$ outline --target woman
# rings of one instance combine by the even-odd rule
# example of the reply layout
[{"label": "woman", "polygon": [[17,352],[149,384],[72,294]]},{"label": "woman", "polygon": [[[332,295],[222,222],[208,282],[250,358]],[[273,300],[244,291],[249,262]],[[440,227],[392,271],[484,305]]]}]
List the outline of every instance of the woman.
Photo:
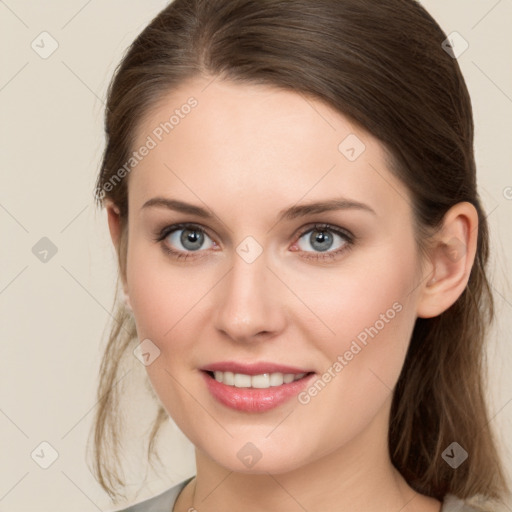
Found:
[{"label": "woman", "polygon": [[141,360],[160,405],[148,451],[162,423],[169,415],[195,446],[197,475],[126,511],[163,510],[206,512],[233,509],[280,511],[352,510],[420,512],[498,510],[506,498],[506,485],[485,406],[481,369],[485,333],[493,315],[493,304],[485,269],[489,250],[487,224],[477,192],[471,102],[450,41],[426,11],[413,0],[370,1],[352,0],[176,0],[161,12],[139,36],[124,57],[109,90],[106,118],[107,143],[96,187],[97,201],[107,208],[110,232],[117,254],[126,308],[119,308],[102,364],[95,432],[97,476],[101,484],[113,497],[123,482],[115,468],[120,446],[117,418],[117,384],[125,360]]}]

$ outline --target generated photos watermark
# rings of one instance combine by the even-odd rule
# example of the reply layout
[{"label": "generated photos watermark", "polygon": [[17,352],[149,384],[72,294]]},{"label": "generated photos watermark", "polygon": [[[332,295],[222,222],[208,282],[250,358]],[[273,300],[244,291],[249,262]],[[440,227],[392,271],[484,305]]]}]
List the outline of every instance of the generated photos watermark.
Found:
[{"label": "generated photos watermark", "polygon": [[190,97],[185,103],[175,110],[168,120],[162,122],[152,130],[151,134],[147,136],[145,142],[137,150],[133,151],[131,155],[127,160],[107,182],[103,184],[102,189],[96,192],[97,197],[100,201],[119,184],[155,147],[169,134],[191,113],[192,109],[197,107],[199,103],[196,98]]},{"label": "generated photos watermark", "polygon": [[338,355],[336,359],[330,367],[312,384],[305,390],[298,394],[298,399],[299,403],[306,405],[326,387],[326,385],[334,379],[368,344],[372,340],[394,319],[397,314],[401,312],[403,308],[402,304],[396,301],[385,313],[381,313],[378,320],[375,321],[373,325],[362,330],[351,343],[349,348],[342,354]]}]

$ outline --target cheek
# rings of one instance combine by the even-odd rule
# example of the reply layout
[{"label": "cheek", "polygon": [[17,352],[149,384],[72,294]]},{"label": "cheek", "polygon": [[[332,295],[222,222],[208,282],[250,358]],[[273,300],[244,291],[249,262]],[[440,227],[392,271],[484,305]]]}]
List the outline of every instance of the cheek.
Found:
[{"label": "cheek", "polygon": [[192,336],[187,314],[193,314],[192,307],[205,292],[187,278],[188,274],[178,267],[172,267],[156,247],[141,242],[131,246],[128,251],[127,274],[131,304],[133,309],[138,338],[140,341],[148,339],[158,348],[159,353],[152,363],[145,367],[149,379],[153,388],[167,412],[178,424],[187,424],[187,413],[190,406],[187,402],[187,395],[179,384],[182,380],[182,373],[187,371],[186,364],[186,355]]},{"label": "cheek", "polygon": [[[412,243],[408,252],[398,251],[392,246],[364,257],[365,261],[360,261],[334,275],[330,273],[328,278],[317,280],[317,293],[311,294],[311,282],[308,278],[298,282],[302,296],[310,309],[318,313],[318,317],[301,323],[301,328],[304,332],[309,324],[310,340],[324,356],[323,380],[331,390],[333,403],[349,403],[353,406],[359,408],[358,404],[367,403],[368,397],[381,388],[385,395],[390,393],[398,378],[403,364],[416,318],[416,297],[414,284],[417,277],[416,257]],[[361,399],[367,394],[366,400]]]},{"label": "cheek", "polygon": [[[186,315],[193,305],[198,303],[205,293],[207,276],[202,277],[179,265],[172,265],[158,247],[141,242],[135,242],[128,250],[127,275],[131,303],[134,311],[139,337],[153,339],[158,343],[172,336],[173,330]],[[185,321],[178,326],[182,328],[187,322]]]},{"label": "cheek", "polygon": [[[337,346],[330,345],[329,359],[333,367],[331,371],[336,375],[334,382],[324,397],[324,411],[341,404],[354,415],[358,416],[361,424],[371,420],[378,410],[392,398],[393,391],[402,369],[416,319],[415,294],[411,285],[414,280],[414,270],[412,265],[401,272],[395,266],[395,270],[388,272],[378,286],[368,286],[366,292],[371,299],[364,300],[364,293],[360,292],[360,298],[350,304],[345,304],[349,313],[345,324],[339,323],[340,335]],[[369,275],[367,283],[372,282]]]},{"label": "cheek", "polygon": [[408,331],[415,318],[414,309],[415,296],[414,292],[417,275],[416,259],[413,247],[406,253],[395,250],[393,244],[375,250],[357,254],[351,259],[347,259],[347,265],[341,264],[338,270],[329,271],[322,274],[317,271],[313,278],[307,273],[300,277],[295,276],[294,289],[308,307],[318,315],[315,325],[323,325],[329,330],[323,329],[326,335],[322,337],[332,349],[344,348],[344,344],[349,340],[357,338],[363,343],[374,336],[388,334],[393,337],[393,333],[398,336],[401,324],[405,323]]}]

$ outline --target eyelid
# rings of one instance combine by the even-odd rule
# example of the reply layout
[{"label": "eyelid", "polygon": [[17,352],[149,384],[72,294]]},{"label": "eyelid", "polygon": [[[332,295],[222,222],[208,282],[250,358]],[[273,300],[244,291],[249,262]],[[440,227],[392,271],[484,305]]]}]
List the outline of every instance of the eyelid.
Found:
[{"label": "eyelid", "polygon": [[302,227],[295,236],[295,238],[301,238],[302,236],[310,231],[314,230],[323,231],[321,230],[331,231],[350,240],[351,241],[355,241],[356,237],[348,230],[339,226],[332,225],[328,223],[320,222],[315,222]]},{"label": "eyelid", "polygon": [[156,235],[155,241],[158,242],[163,240],[172,233],[181,229],[194,229],[201,232],[205,234],[214,241],[214,237],[210,234],[208,228],[204,227],[199,224],[191,222],[181,222],[183,223],[178,223],[166,225],[161,229],[156,231],[155,235]]}]

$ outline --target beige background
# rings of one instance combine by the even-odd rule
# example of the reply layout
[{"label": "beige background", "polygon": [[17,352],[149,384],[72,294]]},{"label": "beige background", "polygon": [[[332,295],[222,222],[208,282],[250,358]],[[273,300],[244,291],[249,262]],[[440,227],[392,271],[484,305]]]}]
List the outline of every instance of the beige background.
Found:
[{"label": "beige background", "polygon": [[[2,336],[0,367],[0,511],[91,511],[112,509],[108,498],[93,478],[85,462],[85,447],[95,404],[96,375],[113,296],[116,268],[104,213],[94,210],[92,191],[104,142],[102,120],[105,89],[122,53],[147,22],[167,3],[162,0],[58,0],[44,2],[10,0],[0,1],[0,43],[2,50],[0,82],[1,154],[0,222],[3,248],[0,252],[0,309]],[[489,351],[492,423],[499,435],[508,470],[512,475],[512,294],[510,285],[512,241],[512,57],[512,0],[424,0],[424,4],[447,33],[457,31],[469,42],[469,49],[458,58],[473,98],[476,128],[476,146],[480,188],[489,217],[494,250],[493,281],[498,309],[498,321]],[[170,421],[164,440],[166,472],[148,474],[148,484],[135,496],[137,478],[130,478],[129,496],[140,500],[194,473],[193,448]],[[45,30],[59,43],[56,51],[44,60],[30,45]],[[31,250],[44,236],[50,239],[58,251],[43,264]],[[47,441],[59,455],[53,464],[45,470],[34,461],[47,462],[51,449],[39,443]],[[51,49],[49,36],[45,40],[45,50]]]}]

